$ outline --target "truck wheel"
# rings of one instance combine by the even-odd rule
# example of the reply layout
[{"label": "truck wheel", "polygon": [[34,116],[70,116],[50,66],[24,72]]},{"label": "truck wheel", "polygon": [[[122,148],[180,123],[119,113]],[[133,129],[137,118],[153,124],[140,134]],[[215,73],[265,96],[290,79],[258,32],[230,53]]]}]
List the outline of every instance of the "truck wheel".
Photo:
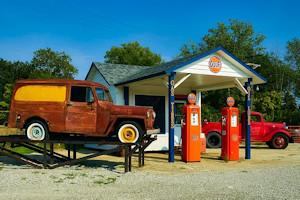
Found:
[{"label": "truck wheel", "polygon": [[207,142],[206,144],[208,148],[220,148],[221,146],[221,135],[219,133],[215,132],[211,132],[209,133],[208,134],[207,138]]},{"label": "truck wheel", "polygon": [[137,123],[133,121],[125,121],[120,124],[117,129],[118,137],[120,141],[120,142],[125,143],[134,143],[138,142],[142,135],[142,131],[143,133],[141,126]]},{"label": "truck wheel", "polygon": [[277,133],[277,134],[273,136],[272,140],[270,142],[270,146],[275,149],[285,149],[288,145],[289,139],[285,134],[281,133]]},{"label": "truck wheel", "polygon": [[267,141],[266,144],[269,148],[272,148],[271,142],[269,141]]},{"label": "truck wheel", "polygon": [[26,135],[28,139],[36,141],[43,141],[48,139],[49,137],[48,129],[46,124],[43,122],[39,120],[33,120],[28,123],[27,122],[26,129]]}]

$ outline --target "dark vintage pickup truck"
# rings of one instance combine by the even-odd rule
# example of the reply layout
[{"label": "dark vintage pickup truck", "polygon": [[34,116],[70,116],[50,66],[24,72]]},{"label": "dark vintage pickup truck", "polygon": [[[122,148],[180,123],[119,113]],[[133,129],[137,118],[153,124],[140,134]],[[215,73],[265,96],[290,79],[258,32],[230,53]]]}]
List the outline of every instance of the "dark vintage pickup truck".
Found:
[{"label": "dark vintage pickup truck", "polygon": [[156,115],[154,111],[151,107],[134,106],[119,106],[113,104],[108,89],[104,86],[94,82],[74,80],[23,80],[16,83],[11,101],[8,124],[9,128],[14,128],[25,129],[26,136],[31,140],[36,140],[40,141],[49,139],[49,134],[71,134],[100,137],[106,137],[117,136],[122,143],[135,143],[145,134],[159,133],[160,129],[154,129],[153,125]]},{"label": "dark vintage pickup truck", "polygon": [[[271,148],[279,149],[283,149],[287,147],[289,142],[293,142],[293,138],[291,132],[287,128],[285,124],[286,123],[266,122],[264,119],[262,114],[258,112],[251,112],[251,142],[264,142]],[[202,126],[202,132],[205,133],[207,140],[207,147],[212,148],[217,148],[221,147],[221,122],[204,122]],[[244,140],[245,136],[245,132],[243,128],[243,121],[245,120],[241,120],[240,127],[240,140]],[[244,118],[244,112],[242,115],[242,119]]]}]

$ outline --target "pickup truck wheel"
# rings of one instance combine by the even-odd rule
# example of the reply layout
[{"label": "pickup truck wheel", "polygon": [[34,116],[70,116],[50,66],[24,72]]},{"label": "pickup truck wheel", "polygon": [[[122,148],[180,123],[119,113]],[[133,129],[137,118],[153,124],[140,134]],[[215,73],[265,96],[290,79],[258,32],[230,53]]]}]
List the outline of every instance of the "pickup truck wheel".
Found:
[{"label": "pickup truck wheel", "polygon": [[48,139],[49,138],[48,134],[48,130],[47,125],[43,122],[39,120],[33,120],[28,123],[27,122],[26,129],[26,135],[28,139],[36,141],[43,141]]},{"label": "pickup truck wheel", "polygon": [[219,133],[215,132],[210,132],[209,134],[208,132],[207,138],[207,142],[206,144],[208,148],[220,148],[221,146],[221,135]]},{"label": "pickup truck wheel", "polygon": [[138,142],[142,134],[142,130],[140,125],[137,123],[133,121],[126,121],[124,122],[123,122],[118,126],[117,131],[119,140],[123,143],[134,143]]},{"label": "pickup truck wheel", "polygon": [[272,148],[271,142],[269,141],[267,141],[266,144],[269,148]]},{"label": "pickup truck wheel", "polygon": [[281,133],[277,133],[277,134],[273,136],[272,140],[270,142],[270,146],[275,149],[285,149],[288,145],[289,139],[285,134]]}]

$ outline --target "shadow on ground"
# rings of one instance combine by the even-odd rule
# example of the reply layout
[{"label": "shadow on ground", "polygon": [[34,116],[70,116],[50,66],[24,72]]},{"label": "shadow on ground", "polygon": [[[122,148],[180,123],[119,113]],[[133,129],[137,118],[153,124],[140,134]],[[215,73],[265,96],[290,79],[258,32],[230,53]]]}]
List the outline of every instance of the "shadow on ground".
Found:
[{"label": "shadow on ground", "polygon": [[[120,171],[120,169],[124,168],[124,162],[113,161],[103,160],[86,160],[77,164],[71,165],[73,166],[75,166],[75,168],[85,167],[88,168],[104,168],[111,171],[118,172]],[[34,167],[24,163],[24,162],[5,156],[0,156],[0,163],[5,166],[12,168],[14,167],[27,169],[30,168],[34,168]],[[25,155],[32,159],[42,162],[44,158],[43,155]],[[50,159],[48,158],[47,157],[47,162],[50,163]],[[54,165],[57,161],[58,163],[58,160],[54,160]],[[64,165],[66,166],[70,166],[70,165]]]}]

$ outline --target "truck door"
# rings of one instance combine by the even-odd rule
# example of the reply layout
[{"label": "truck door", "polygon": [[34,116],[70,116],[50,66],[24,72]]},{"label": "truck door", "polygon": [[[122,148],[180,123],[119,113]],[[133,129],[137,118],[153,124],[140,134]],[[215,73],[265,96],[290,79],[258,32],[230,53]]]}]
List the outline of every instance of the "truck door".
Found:
[{"label": "truck door", "polygon": [[101,88],[96,88],[96,94],[98,99],[97,117],[97,131],[96,129],[97,135],[107,135],[108,133],[106,131],[110,122],[110,115],[112,103],[112,100],[109,94],[109,92]]},{"label": "truck door", "polygon": [[84,86],[71,86],[70,91],[70,96],[69,100],[67,104],[66,113],[66,132],[75,133],[80,133],[90,135],[95,134],[96,130],[96,120],[97,108],[95,99],[93,93],[92,88]]},{"label": "truck door", "polygon": [[262,137],[263,125],[261,118],[261,116],[257,115],[251,115],[251,141],[260,141]]}]

